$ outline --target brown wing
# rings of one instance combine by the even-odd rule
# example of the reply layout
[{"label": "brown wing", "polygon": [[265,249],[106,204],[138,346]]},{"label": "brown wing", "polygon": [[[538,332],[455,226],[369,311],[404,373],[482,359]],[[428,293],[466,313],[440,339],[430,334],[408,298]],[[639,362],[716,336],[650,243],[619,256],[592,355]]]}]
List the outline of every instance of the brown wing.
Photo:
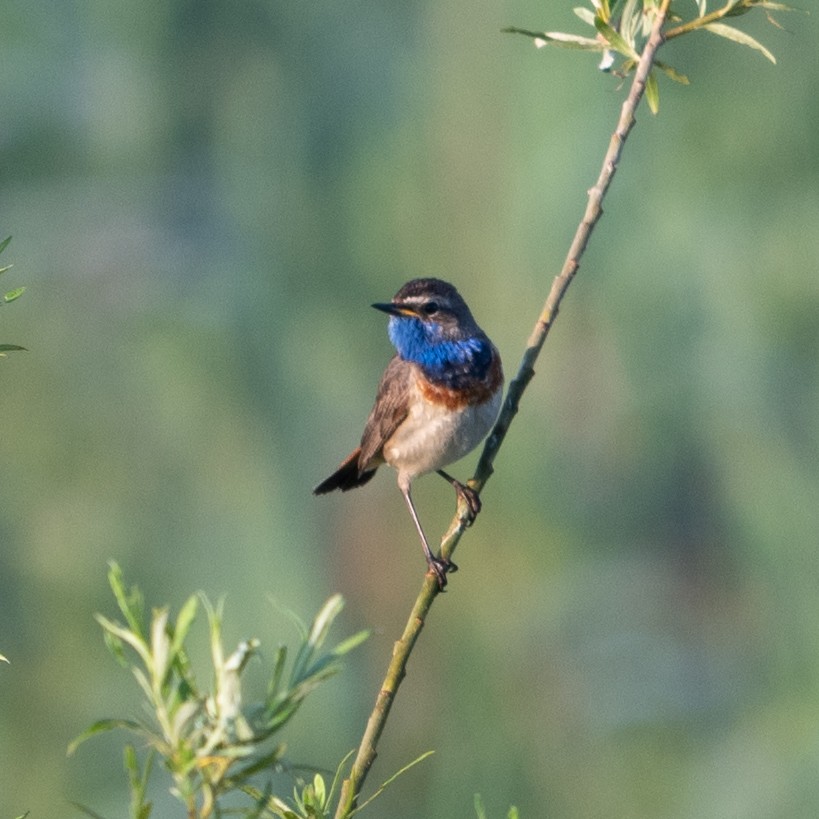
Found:
[{"label": "brown wing", "polygon": [[345,491],[361,486],[369,481],[383,461],[381,448],[408,414],[407,408],[413,365],[395,356],[386,368],[378,388],[375,403],[366,423],[360,446],[345,459],[336,471],[314,489],[314,494],[321,495],[337,489]]},{"label": "brown wing", "polygon": [[361,472],[383,463],[382,448],[408,414],[408,405],[412,375],[414,365],[401,359],[396,355],[392,359],[385,370],[379,385],[374,405],[366,423],[361,441],[358,465]]}]

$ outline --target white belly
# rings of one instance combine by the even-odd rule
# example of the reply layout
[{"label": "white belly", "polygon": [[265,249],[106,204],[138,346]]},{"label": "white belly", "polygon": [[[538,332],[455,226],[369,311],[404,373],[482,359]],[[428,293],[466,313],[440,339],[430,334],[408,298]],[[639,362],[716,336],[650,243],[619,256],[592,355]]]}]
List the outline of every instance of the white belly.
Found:
[{"label": "white belly", "polygon": [[443,405],[433,404],[414,396],[410,403],[412,410],[384,447],[383,454],[385,461],[398,470],[400,475],[410,480],[416,477],[442,468],[463,457],[476,447],[491,429],[497,417],[502,400],[501,389],[496,396],[483,404],[452,411]]}]

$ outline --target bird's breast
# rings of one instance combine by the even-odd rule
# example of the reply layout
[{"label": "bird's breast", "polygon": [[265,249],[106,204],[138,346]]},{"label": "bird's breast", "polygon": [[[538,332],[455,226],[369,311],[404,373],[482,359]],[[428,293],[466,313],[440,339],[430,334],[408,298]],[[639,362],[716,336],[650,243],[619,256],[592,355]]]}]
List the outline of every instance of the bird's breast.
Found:
[{"label": "bird's breast", "polygon": [[411,389],[408,415],[385,444],[382,451],[385,461],[410,478],[440,469],[464,456],[477,446],[490,430],[497,417],[501,402],[503,377],[498,356],[484,378],[462,388],[456,389],[432,382],[419,373]]},{"label": "bird's breast", "polygon": [[451,386],[444,380],[438,381],[420,376],[418,382],[418,387],[423,398],[430,403],[443,406],[452,411],[457,411],[466,407],[481,405],[491,400],[499,391],[503,382],[503,375],[499,357],[496,353],[485,375],[480,378],[475,377],[461,376],[458,381],[458,386]]}]

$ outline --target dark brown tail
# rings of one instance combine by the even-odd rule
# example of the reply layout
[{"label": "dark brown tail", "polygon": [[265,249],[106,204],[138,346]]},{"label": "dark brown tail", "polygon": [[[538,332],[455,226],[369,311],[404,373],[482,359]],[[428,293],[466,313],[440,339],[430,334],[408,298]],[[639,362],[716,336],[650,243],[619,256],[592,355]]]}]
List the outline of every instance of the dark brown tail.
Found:
[{"label": "dark brown tail", "polygon": [[335,472],[313,489],[313,493],[317,495],[324,494],[337,489],[345,491],[362,486],[368,482],[374,475],[377,467],[361,472],[359,466],[360,447],[349,455]]}]

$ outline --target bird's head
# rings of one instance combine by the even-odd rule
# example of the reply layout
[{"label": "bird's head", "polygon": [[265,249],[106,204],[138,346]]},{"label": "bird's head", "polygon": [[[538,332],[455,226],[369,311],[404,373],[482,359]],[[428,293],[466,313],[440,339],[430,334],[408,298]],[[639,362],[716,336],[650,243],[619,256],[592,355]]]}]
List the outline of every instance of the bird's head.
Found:
[{"label": "bird's head", "polygon": [[413,280],[404,285],[388,303],[374,303],[373,307],[390,315],[388,333],[400,356],[432,369],[473,359],[476,355],[482,361],[491,347],[487,338],[475,321],[467,305],[454,286],[439,279],[426,278]]}]

